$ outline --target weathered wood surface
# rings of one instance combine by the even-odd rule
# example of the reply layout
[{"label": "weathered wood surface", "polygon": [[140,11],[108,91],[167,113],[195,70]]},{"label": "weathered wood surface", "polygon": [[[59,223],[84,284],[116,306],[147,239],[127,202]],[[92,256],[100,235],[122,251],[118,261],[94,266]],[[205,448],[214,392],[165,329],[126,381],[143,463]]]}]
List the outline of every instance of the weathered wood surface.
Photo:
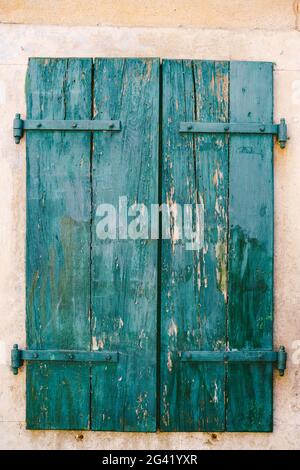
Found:
[{"label": "weathered wood surface", "polygon": [[[89,304],[90,298],[90,133],[41,132],[35,131],[26,134],[27,156],[27,226],[26,249],[26,315],[27,347],[41,349],[75,349],[90,350]],[[89,366],[84,364],[56,363],[39,362],[27,364],[27,427],[31,429],[85,429],[89,428],[90,378]],[[92,63],[91,59],[30,59],[26,83],[27,105],[27,117],[33,119],[91,119],[91,89]]]},{"label": "weathered wood surface", "polygon": [[[229,200],[229,222],[230,226],[229,249],[228,342],[230,350],[257,349],[272,350],[273,293],[273,136],[232,136],[230,141]],[[227,415],[227,431],[272,431],[272,364],[228,364]],[[250,62],[231,62],[230,67],[230,117],[232,122],[262,122],[269,123],[273,121],[273,67],[272,63]]]},{"label": "weathered wood surface", "polygon": [[[94,66],[91,59],[31,59],[27,76],[27,117],[34,119],[91,119],[121,119],[121,132],[95,132],[93,136],[86,132],[27,132],[27,185],[26,300],[27,347],[41,349],[70,349],[119,351],[120,363],[95,365],[62,363],[29,363],[27,367],[27,427],[31,429],[79,429],[141,431],[156,431],[157,382],[160,390],[160,428],[165,431],[270,431],[272,427],[272,364],[180,363],[180,352],[190,350],[223,350],[272,349],[273,231],[273,144],[271,136],[239,135],[229,137],[217,135],[179,134],[179,121],[272,122],[273,102],[272,64],[261,63],[164,60],[162,67],[162,136],[161,176],[158,171],[160,68],[158,59],[96,59]],[[98,208],[101,203],[112,204],[118,211],[119,197],[127,196],[127,205],[157,203],[161,192],[161,201],[173,209],[170,225],[171,240],[163,240],[158,252],[156,240],[102,239],[97,236]],[[199,249],[187,250],[187,239],[180,240],[177,216],[180,206],[188,203],[201,206],[200,229],[205,226]],[[157,370],[157,339],[160,364]],[[197,222],[194,216],[191,229],[195,230]]]},{"label": "weathered wood surface", "polygon": [[[156,348],[157,326],[157,240],[101,240],[97,238],[96,228],[100,218],[95,214],[100,203],[110,203],[118,210],[120,196],[128,196],[128,205],[157,203],[158,191],[159,59],[96,59],[94,75],[94,119],[121,119],[122,131],[117,133],[103,132],[94,134],[92,172],[92,193],[93,207],[92,230],[92,345],[94,349],[102,349],[121,352],[119,364],[92,367],[92,429],[127,431],[156,431]],[[134,217],[128,217],[129,224]]]},{"label": "weathered wood surface", "polygon": [[171,219],[171,240],[164,240],[162,247],[161,338],[161,430],[194,431],[225,430],[225,370],[223,364],[180,363],[177,356],[182,350],[224,350],[226,345],[227,231],[228,153],[226,137],[218,135],[179,134],[179,122],[196,120],[226,122],[228,117],[228,66],[226,62],[179,61],[163,61],[162,192],[162,201],[168,205],[199,204],[203,207],[204,229],[204,245],[198,250],[188,251],[185,242],[178,240],[178,229],[175,218]]}]

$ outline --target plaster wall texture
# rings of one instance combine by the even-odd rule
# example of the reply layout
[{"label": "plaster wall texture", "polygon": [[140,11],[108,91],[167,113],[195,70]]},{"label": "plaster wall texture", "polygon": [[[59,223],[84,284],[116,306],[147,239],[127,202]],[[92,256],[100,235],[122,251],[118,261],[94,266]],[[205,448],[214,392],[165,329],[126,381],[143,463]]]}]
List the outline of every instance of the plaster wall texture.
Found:
[{"label": "plaster wall texture", "polygon": [[243,28],[252,29],[292,29],[298,26],[299,0],[162,0],[88,0],[38,0],[0,0],[0,22],[20,24],[39,24],[78,25],[83,26],[90,25],[104,26],[111,25],[118,26],[214,28],[239,29]]},{"label": "plaster wall texture", "polygon": [[[299,156],[300,136],[300,35],[288,14],[283,19],[283,27],[279,30],[279,21],[275,14],[270,16],[271,29],[263,22],[256,30],[251,22],[248,28],[227,28],[226,17],[214,25],[206,23],[204,28],[197,28],[190,16],[189,27],[173,27],[163,12],[161,17],[141,27],[128,27],[129,16],[120,16],[123,26],[85,26],[26,24],[0,24],[0,215],[0,449],[254,449],[300,449],[300,215],[300,160]],[[9,369],[10,349],[14,342],[25,347],[25,138],[18,147],[12,137],[12,122],[15,112],[21,112],[25,117],[25,76],[28,57],[164,57],[173,58],[271,61],[275,63],[275,121],[284,116],[287,121],[290,140],[285,151],[275,146],[275,333],[274,347],[285,344],[289,355],[287,372],[284,378],[279,378],[276,372],[274,382],[274,432],[265,434],[251,433],[165,433],[146,434],[97,432],[31,431],[25,429],[25,369],[14,377]],[[7,22],[35,23],[41,20],[38,14],[42,7],[36,7],[30,18],[14,21],[19,11],[17,5],[33,3],[29,1],[0,2],[0,22],[3,17],[3,4],[5,3]],[[259,7],[272,3],[276,12],[292,1],[252,1]],[[93,18],[86,16],[82,22],[95,24]],[[228,4],[242,4],[251,2],[233,1]],[[128,11],[136,2],[128,1]],[[56,21],[62,22],[58,11]],[[16,5],[15,10],[9,8],[10,4]],[[213,1],[214,5],[220,6],[221,2]],[[226,29],[219,25],[222,20]],[[252,15],[252,19],[262,21]]]}]

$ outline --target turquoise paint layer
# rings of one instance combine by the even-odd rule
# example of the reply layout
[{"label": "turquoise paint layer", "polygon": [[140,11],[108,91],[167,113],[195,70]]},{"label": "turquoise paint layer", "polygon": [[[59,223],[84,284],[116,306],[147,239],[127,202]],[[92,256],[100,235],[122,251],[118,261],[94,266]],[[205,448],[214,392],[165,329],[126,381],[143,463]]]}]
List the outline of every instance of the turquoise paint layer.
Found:
[{"label": "turquoise paint layer", "polygon": [[[44,132],[34,131],[26,134],[27,160],[27,222],[26,245],[26,315],[27,347],[33,349],[67,349],[90,350],[89,304],[90,298],[90,135],[85,133]],[[89,403],[90,399],[89,366],[84,364],[56,363],[39,362],[27,364],[27,429],[87,429],[89,425]],[[91,89],[92,61],[88,59],[30,59],[26,80],[27,115],[28,119],[89,119],[91,115]]]},{"label": "turquoise paint layer", "polygon": [[[232,136],[230,143],[229,190],[229,222],[230,226],[229,247],[228,338],[229,349],[261,349],[272,350],[273,309],[273,136],[259,136]],[[263,431],[267,432],[272,430],[272,364],[228,364],[227,415],[226,429],[230,431]],[[272,63],[250,62],[231,62],[230,67],[230,117],[232,122],[273,122],[273,67]]]}]

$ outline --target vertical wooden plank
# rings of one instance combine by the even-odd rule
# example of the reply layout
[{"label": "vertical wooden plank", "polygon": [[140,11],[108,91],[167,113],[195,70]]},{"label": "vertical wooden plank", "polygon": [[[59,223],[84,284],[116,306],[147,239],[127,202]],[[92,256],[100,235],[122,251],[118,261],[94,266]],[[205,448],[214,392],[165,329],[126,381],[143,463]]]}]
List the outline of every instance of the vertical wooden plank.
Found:
[{"label": "vertical wooden plank", "polygon": [[[142,239],[98,239],[97,226],[101,218],[96,215],[99,204],[112,204],[118,213],[120,197],[126,196],[128,207],[134,204],[145,204],[148,209],[151,203],[157,203],[158,193],[159,59],[96,59],[94,79],[94,119],[121,119],[122,132],[110,132],[94,133],[94,144],[92,180],[93,193],[92,250],[92,349],[102,349],[121,352],[119,363],[92,367],[92,430],[156,431],[156,362],[157,302],[157,241]],[[128,216],[128,225],[135,218]]]},{"label": "vertical wooden plank", "polygon": [[[229,219],[230,227],[228,330],[228,344],[230,350],[257,349],[272,350],[273,287],[273,136],[256,135],[248,136],[231,136],[230,147]],[[229,364],[228,368],[227,431],[272,431],[272,364]],[[271,123],[273,119],[273,68],[271,63],[241,62],[232,62],[230,66],[230,116],[232,122],[260,122]]]},{"label": "vertical wooden plank", "polygon": [[[27,158],[27,226],[26,249],[26,309],[27,347],[41,349],[75,349],[90,350],[90,328],[89,323],[90,281],[90,134],[80,132],[42,132],[34,131],[26,134]],[[89,366],[81,364],[39,362],[27,364],[27,429],[87,429],[89,425]],[[88,59],[30,59],[26,83],[27,117],[33,119],[91,119],[91,83],[92,61]]]},{"label": "vertical wooden plank", "polygon": [[178,225],[173,217],[170,224],[171,240],[164,240],[162,246],[161,325],[161,429],[165,431],[195,431],[224,430],[225,422],[225,373],[223,364],[179,363],[180,351],[193,350],[224,350],[226,345],[227,220],[228,166],[228,149],[226,136],[179,134],[179,121],[228,121],[228,66],[227,62],[175,61],[165,60],[163,64],[162,202],[170,206],[175,205],[177,213],[184,204],[198,204],[202,207],[204,223],[204,245],[193,251],[187,250],[186,241],[178,239]]}]

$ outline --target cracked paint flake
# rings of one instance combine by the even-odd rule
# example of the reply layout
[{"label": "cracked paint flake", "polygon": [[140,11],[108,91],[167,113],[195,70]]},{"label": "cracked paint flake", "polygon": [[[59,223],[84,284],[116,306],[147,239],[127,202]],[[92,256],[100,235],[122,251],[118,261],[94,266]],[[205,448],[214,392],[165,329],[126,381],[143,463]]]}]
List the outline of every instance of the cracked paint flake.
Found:
[{"label": "cracked paint flake", "polygon": [[173,365],[172,358],[172,354],[169,350],[167,357],[167,367],[170,373],[171,372],[172,372]]},{"label": "cracked paint flake", "polygon": [[173,336],[177,337],[178,332],[178,328],[176,323],[175,322],[173,318],[172,318],[170,322],[168,330],[168,334],[171,338]]}]

